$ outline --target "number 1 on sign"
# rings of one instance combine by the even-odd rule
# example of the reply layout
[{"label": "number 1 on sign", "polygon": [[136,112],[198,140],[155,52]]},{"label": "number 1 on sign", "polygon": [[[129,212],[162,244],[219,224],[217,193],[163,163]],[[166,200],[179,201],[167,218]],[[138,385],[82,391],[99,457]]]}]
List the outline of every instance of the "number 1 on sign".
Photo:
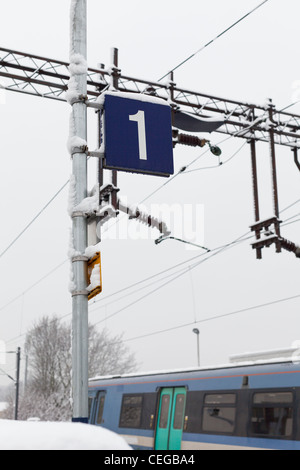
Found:
[{"label": "number 1 on sign", "polygon": [[129,115],[129,120],[132,121],[137,122],[138,126],[138,132],[139,152],[139,159],[142,160],[147,160],[147,155],[146,138],[145,117],[145,112],[143,111],[139,111],[134,115]]}]

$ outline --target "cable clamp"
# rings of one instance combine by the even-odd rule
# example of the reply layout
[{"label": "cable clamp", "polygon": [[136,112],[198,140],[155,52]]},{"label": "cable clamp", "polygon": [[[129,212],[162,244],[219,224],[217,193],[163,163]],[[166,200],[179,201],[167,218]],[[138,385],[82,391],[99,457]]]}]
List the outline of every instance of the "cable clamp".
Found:
[{"label": "cable clamp", "polygon": [[89,294],[88,290],[80,290],[72,292],[72,297],[79,296],[88,296]]},{"label": "cable clamp", "polygon": [[89,261],[89,257],[88,257],[84,255],[79,255],[72,257],[71,261],[73,262],[71,263],[78,262],[82,262],[80,261],[87,262]]},{"label": "cable clamp", "polygon": [[75,211],[71,214],[71,218],[84,217],[86,217],[86,213],[82,211]]},{"label": "cable clamp", "polygon": [[75,104],[82,103],[80,104],[84,103],[87,104],[88,100],[88,96],[83,94],[82,94],[75,96],[76,95],[71,96],[73,95],[68,96],[68,102],[72,107]]},{"label": "cable clamp", "polygon": [[83,154],[87,155],[88,149],[88,147],[87,146],[83,146],[77,147],[75,146],[71,148],[71,156],[72,156],[76,154]]}]

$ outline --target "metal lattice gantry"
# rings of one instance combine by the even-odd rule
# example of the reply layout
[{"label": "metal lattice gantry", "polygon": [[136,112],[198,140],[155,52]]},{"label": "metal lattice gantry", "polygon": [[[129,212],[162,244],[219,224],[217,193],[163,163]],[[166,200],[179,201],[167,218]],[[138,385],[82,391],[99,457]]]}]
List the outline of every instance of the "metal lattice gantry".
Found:
[{"label": "metal lattice gantry", "polygon": [[[113,66],[107,69],[103,68],[88,68],[87,96],[90,101],[94,101],[100,93],[111,86],[111,77],[115,75],[118,80],[118,89],[123,92],[144,93],[150,93],[170,101],[172,105],[199,117],[208,118],[224,119],[224,124],[216,132],[248,139],[255,139],[255,141],[269,142],[269,132],[271,127],[274,134],[274,143],[298,149],[300,145],[300,116],[276,109],[270,101],[262,105],[241,102],[192,91],[178,87],[171,79],[163,83],[130,77],[122,74],[121,70]],[[8,49],[0,48],[0,74],[2,87],[8,90],[60,101],[65,101],[65,94],[70,76],[67,62],[60,61]]]},{"label": "metal lattice gantry", "polygon": [[[92,106],[99,95],[106,90],[111,89],[116,84],[119,91],[126,92],[150,94],[166,100],[170,103],[174,113],[184,113],[195,118],[205,119],[210,118],[217,121],[222,121],[222,125],[215,130],[216,132],[245,139],[250,144],[252,169],[255,222],[251,227],[256,237],[256,241],[252,245],[257,254],[257,258],[262,258],[262,248],[275,244],[277,253],[283,248],[293,252],[300,257],[300,248],[281,237],[280,228],[279,208],[277,182],[275,149],[277,145],[289,147],[293,151],[295,163],[300,171],[300,164],[298,156],[300,145],[300,116],[283,110],[277,110],[271,99],[262,105],[248,103],[222,98],[185,89],[178,87],[174,81],[173,73],[169,73],[169,78],[164,82],[135,78],[123,75],[116,62],[107,69],[103,64],[97,68],[88,68],[87,79],[87,95],[83,97],[87,105]],[[0,48],[0,86],[4,89],[20,93],[66,102],[66,94],[70,77],[69,68],[69,63],[12,50]],[[256,155],[256,142],[268,142],[270,149],[271,168],[272,174],[273,216],[265,221],[260,221]],[[172,132],[175,137],[174,144],[178,143],[197,146],[202,146],[201,139],[182,134],[183,139],[176,139],[176,129]]]}]

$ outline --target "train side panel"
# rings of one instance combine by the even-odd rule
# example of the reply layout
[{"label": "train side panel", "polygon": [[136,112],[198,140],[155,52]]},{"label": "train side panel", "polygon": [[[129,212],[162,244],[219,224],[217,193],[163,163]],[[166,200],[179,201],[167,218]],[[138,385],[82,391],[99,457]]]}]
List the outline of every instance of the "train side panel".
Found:
[{"label": "train side panel", "polygon": [[90,387],[91,413],[91,424],[101,425],[123,436],[134,449],[194,450],[239,449],[279,449],[300,450],[300,428],[299,424],[300,408],[300,366],[289,363],[260,366],[237,367],[215,370],[183,372],[106,379],[91,382]]}]

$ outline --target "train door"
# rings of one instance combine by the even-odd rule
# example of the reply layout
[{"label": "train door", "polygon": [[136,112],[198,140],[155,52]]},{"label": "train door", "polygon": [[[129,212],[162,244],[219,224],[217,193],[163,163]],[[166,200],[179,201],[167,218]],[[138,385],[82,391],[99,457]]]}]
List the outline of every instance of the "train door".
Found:
[{"label": "train door", "polygon": [[160,399],[155,442],[155,450],[180,450],[182,438],[184,422],[184,418],[186,399],[186,388],[164,388],[161,392]]}]

